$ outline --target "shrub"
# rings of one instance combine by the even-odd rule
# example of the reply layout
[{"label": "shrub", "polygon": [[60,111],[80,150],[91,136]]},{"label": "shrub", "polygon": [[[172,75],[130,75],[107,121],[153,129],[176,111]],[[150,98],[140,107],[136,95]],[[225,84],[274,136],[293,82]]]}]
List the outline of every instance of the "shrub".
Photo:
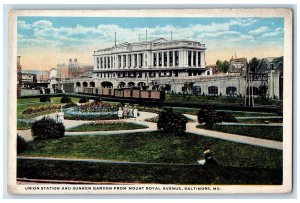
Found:
[{"label": "shrub", "polygon": [[85,103],[89,102],[89,99],[85,97],[83,99],[82,97],[79,101],[79,103]]},{"label": "shrub", "polygon": [[71,103],[71,101],[72,103],[71,98],[65,96],[61,98],[60,102],[63,103]]},{"label": "shrub", "polygon": [[33,124],[31,129],[33,137],[36,138],[41,139],[45,139],[58,138],[63,137],[65,132],[65,128],[63,124],[61,123],[56,123],[53,119],[45,117],[44,118],[34,123]]},{"label": "shrub", "polygon": [[51,102],[51,100],[50,96],[41,96],[40,98],[40,102]]},{"label": "shrub", "polygon": [[221,111],[217,112],[217,114],[219,118],[220,121],[231,122],[237,122],[236,118],[230,113],[228,112]]},{"label": "shrub", "polygon": [[185,131],[186,130],[186,126],[187,120],[182,114],[174,112],[172,108],[168,108],[170,109],[165,109],[159,113],[157,124],[158,129],[167,133],[181,133]]},{"label": "shrub", "polygon": [[205,123],[205,128],[211,129],[215,123],[220,122],[221,122],[221,118],[220,117],[213,107],[209,106],[209,107],[204,108],[200,110],[199,111],[197,115],[198,117],[198,121],[200,124]]},{"label": "shrub", "polygon": [[70,102],[72,103],[69,103],[63,106],[64,109],[75,107],[78,107],[77,104]]},{"label": "shrub", "polygon": [[24,138],[17,134],[17,154],[19,154],[23,152],[28,149],[28,144]]}]

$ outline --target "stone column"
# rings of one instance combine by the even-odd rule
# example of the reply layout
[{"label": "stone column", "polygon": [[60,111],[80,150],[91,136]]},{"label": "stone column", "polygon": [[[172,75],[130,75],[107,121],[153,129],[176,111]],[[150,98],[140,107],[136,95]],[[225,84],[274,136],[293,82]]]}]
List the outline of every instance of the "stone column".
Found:
[{"label": "stone column", "polygon": [[164,67],[164,50],[162,53],[162,67]]},{"label": "stone column", "polygon": [[140,55],[141,54],[137,53],[137,66],[139,69],[140,65]]},{"label": "stone column", "polygon": [[198,59],[199,61],[198,56],[198,51],[196,51],[196,67],[198,67]]},{"label": "stone column", "polygon": [[129,54],[127,54],[126,57],[126,64],[127,68],[130,68],[129,59]]},{"label": "stone column", "polygon": [[170,55],[169,56],[169,51],[167,51],[167,67],[171,66],[170,65],[169,57]]},{"label": "stone column", "polygon": [[120,55],[121,65],[120,69],[121,68],[122,69],[124,64],[123,59],[123,55]]},{"label": "stone column", "polygon": [[171,51],[174,53],[172,54],[173,60],[172,59],[173,62],[173,67],[175,67],[175,51]]},{"label": "stone column", "polygon": [[159,52],[155,52],[156,56],[156,68],[160,67],[159,66]]},{"label": "stone column", "polygon": [[194,64],[194,60],[193,59],[194,55],[194,51],[191,51],[191,65],[193,68]]},{"label": "stone column", "polygon": [[205,68],[205,54],[203,50],[201,53],[200,51],[200,64],[201,68]]}]

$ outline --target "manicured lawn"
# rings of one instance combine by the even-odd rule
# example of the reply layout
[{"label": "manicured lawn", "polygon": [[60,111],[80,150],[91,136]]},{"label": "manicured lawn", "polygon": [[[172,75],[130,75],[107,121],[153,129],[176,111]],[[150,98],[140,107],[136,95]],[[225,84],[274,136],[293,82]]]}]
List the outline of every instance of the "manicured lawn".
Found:
[{"label": "manicured lawn", "polygon": [[[211,104],[244,104],[244,97],[235,97],[219,96],[215,96],[191,95],[182,95],[176,94],[178,95],[167,94],[165,97],[165,101],[170,102],[176,102],[191,103],[198,102],[196,103]],[[267,101],[263,101],[259,98],[255,98],[254,100],[255,104],[274,105],[278,105],[278,106],[282,105],[282,101],[277,101],[271,100]]]},{"label": "manicured lawn", "polygon": [[[49,106],[53,104],[60,104],[61,97],[51,97],[51,102],[40,102],[40,99],[38,98],[25,98],[17,99],[17,117],[20,118],[31,118],[35,117],[48,113],[52,113],[51,111],[47,112],[43,112],[35,114],[27,115],[23,115],[22,112],[23,112],[25,108],[30,107]],[[73,102],[77,104],[80,98],[70,97],[72,101]]]},{"label": "manicured lawn", "polygon": [[24,130],[31,129],[32,124],[23,122],[17,122],[17,130]]},{"label": "manicured lawn", "polygon": [[282,151],[249,145],[236,143],[228,141],[185,133],[181,135],[170,135],[160,132],[151,132],[147,133],[124,134],[105,136],[66,136],[60,139],[40,140],[32,141],[30,149],[20,154],[20,156],[33,156],[54,157],[77,158],[86,158],[110,160],[141,162],[196,164],[198,159],[202,159],[202,152],[209,148],[214,152],[214,157],[220,166],[241,167],[251,167],[275,169],[282,169]]},{"label": "manicured lawn", "polygon": [[[279,126],[235,126],[229,125],[231,126],[219,125],[215,125],[212,130],[229,133],[242,135],[259,138],[272,140],[281,141],[282,141],[283,135],[283,127]],[[199,128],[203,128],[203,126],[198,126]]]},{"label": "manicured lawn", "polygon": [[132,123],[117,123],[115,124],[103,124],[89,125],[85,124],[68,130],[68,131],[73,132],[78,132],[95,131],[107,131],[124,130],[142,129],[148,128],[145,126]]},{"label": "manicured lawn", "polygon": [[73,180],[105,182],[144,183],[177,184],[233,184],[270,185],[282,185],[282,169],[270,169],[251,167],[252,168],[236,167],[226,167],[222,166],[214,167],[202,167],[198,165],[185,165],[187,166],[165,165],[125,164],[101,163],[92,163],[69,161],[28,160],[23,160],[19,159],[17,162],[17,177],[20,178],[36,179],[57,180]]},{"label": "manicured lawn", "polygon": [[274,113],[270,113],[258,112],[251,112],[243,111],[245,112],[239,111],[226,111],[230,113],[235,117],[256,117],[254,116],[258,117],[271,116],[278,116]]},{"label": "manicured lawn", "polygon": [[269,121],[269,123],[282,123],[283,121],[283,119],[281,118],[258,118],[254,119],[238,119],[238,122],[242,123],[257,124],[263,124],[267,122],[265,121]]}]

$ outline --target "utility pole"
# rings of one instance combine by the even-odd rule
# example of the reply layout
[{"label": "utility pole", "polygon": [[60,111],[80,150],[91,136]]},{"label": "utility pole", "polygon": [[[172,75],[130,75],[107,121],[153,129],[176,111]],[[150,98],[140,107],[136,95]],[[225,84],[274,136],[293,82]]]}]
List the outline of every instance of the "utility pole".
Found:
[{"label": "utility pole", "polygon": [[147,28],[146,30],[146,43],[147,41]]},{"label": "utility pole", "polygon": [[171,32],[171,42],[172,40],[172,30]]}]

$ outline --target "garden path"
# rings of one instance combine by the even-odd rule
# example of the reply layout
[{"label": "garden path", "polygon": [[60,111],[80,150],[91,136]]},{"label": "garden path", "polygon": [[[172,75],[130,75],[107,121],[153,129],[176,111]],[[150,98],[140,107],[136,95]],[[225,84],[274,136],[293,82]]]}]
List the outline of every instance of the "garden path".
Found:
[{"label": "garden path", "polygon": [[[187,123],[187,128],[186,132],[209,137],[217,138],[234,142],[247,144],[269,148],[282,150],[283,146],[282,147],[282,142],[270,140],[251,137],[247,136],[243,136],[235,134],[226,133],[208,130],[196,128],[199,124],[197,121],[197,116],[194,115],[184,114],[186,117],[197,122],[191,122]],[[152,122],[147,122],[144,120],[158,116],[156,113],[144,112],[140,112],[140,116],[136,119],[133,118],[127,119],[124,121],[148,126],[148,129],[125,130],[111,131],[107,131],[75,132],[66,132],[65,134],[66,136],[87,135],[107,135],[118,134],[122,133],[122,134],[142,132],[151,132],[157,130],[157,124]],[[64,124],[67,129],[75,127],[91,121],[73,120],[64,120]],[[18,132],[25,140],[29,141],[33,139],[31,134],[31,130],[18,130]],[[56,114],[49,114],[50,118]],[[40,119],[44,116],[40,116],[35,119]],[[269,126],[271,124],[264,124]]]},{"label": "garden path", "polygon": [[[283,126],[283,124],[281,123],[271,123],[267,124],[261,123],[244,123],[228,122],[221,122],[223,123],[218,123],[218,125],[228,125],[245,126]],[[198,120],[196,115],[184,114],[183,115],[189,119],[197,122],[197,120]],[[258,116],[259,117],[239,117],[242,118],[247,118],[251,119],[258,118],[264,118],[266,117],[262,117]],[[277,116],[274,117],[275,118],[277,118]],[[273,117],[269,117],[269,118],[273,118]],[[283,117],[278,117],[281,118]],[[236,118],[238,118],[237,116]]]}]

